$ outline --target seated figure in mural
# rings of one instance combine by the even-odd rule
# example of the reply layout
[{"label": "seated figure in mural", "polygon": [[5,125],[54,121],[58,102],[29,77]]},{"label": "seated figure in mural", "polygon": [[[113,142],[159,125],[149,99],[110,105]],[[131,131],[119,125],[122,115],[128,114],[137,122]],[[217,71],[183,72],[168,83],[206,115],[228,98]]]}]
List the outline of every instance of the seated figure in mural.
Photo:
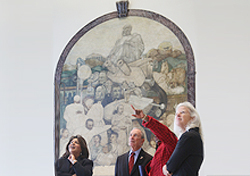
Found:
[{"label": "seated figure in mural", "polygon": [[141,34],[132,33],[134,34],[131,33],[132,29],[132,26],[130,25],[125,25],[123,28],[122,37],[116,41],[115,45],[111,51],[110,52],[108,58],[109,59],[116,65],[117,61],[121,59],[125,61],[127,63],[140,59],[142,52],[143,54],[144,48],[144,44],[140,35]]},{"label": "seated figure in mural", "polygon": [[76,135],[71,137],[66,147],[66,151],[63,156],[56,161],[55,165],[55,169],[57,173],[56,175],[59,176],[63,176],[67,175],[74,176],[92,176],[93,174],[93,161],[92,161],[88,159],[89,155],[89,153],[85,139],[81,136],[80,135]]}]

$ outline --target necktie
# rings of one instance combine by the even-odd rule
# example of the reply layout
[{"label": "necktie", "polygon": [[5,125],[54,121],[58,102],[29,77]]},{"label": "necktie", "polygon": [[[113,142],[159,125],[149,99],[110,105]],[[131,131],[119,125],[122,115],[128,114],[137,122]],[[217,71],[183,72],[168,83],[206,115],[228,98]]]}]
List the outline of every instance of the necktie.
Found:
[{"label": "necktie", "polygon": [[130,174],[133,168],[134,164],[134,157],[135,153],[133,152],[132,151],[129,161],[129,174]]}]

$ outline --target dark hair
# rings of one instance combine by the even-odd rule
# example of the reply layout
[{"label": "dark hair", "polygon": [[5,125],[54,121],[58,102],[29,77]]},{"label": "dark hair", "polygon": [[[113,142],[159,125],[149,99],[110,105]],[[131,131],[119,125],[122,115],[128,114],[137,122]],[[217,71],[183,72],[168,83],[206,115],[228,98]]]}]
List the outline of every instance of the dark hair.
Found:
[{"label": "dark hair", "polygon": [[118,114],[118,109],[120,106],[124,107],[124,105],[120,104],[119,104],[115,107],[117,108],[113,111],[113,115]]},{"label": "dark hair", "polygon": [[85,123],[85,127],[88,123],[89,122],[93,122],[94,123],[93,119],[89,118],[88,118]]},{"label": "dark hair", "polygon": [[97,134],[98,135],[94,135],[93,138],[96,136],[98,137],[101,142],[102,137],[101,139],[101,135]]},{"label": "dark hair", "polygon": [[114,134],[118,139],[119,134],[118,133],[113,131],[110,135]]},{"label": "dark hair", "polygon": [[88,152],[87,144],[84,138],[80,135],[75,135],[77,136],[72,136],[67,144],[66,149],[66,151],[63,155],[63,157],[68,158],[68,157],[70,154],[68,147],[73,139],[76,139],[74,138],[78,139],[79,145],[80,143],[81,149],[82,151],[80,156],[78,157],[87,158],[89,157],[89,150]]}]

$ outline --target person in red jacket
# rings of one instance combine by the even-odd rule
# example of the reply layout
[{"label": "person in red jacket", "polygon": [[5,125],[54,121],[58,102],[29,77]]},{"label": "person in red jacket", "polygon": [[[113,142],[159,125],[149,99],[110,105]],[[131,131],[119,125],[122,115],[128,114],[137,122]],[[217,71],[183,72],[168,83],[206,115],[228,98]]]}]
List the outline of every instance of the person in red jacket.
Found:
[{"label": "person in red jacket", "polygon": [[142,110],[138,109],[135,109],[131,104],[131,106],[135,112],[132,116],[143,120],[142,125],[145,127],[149,128],[154,135],[161,141],[158,145],[158,147],[156,151],[150,164],[150,169],[151,167],[149,174],[151,176],[164,176],[163,172],[162,171],[162,167],[166,164],[174,150],[178,140],[177,139],[176,135],[166,126],[161,123],[157,120],[152,117],[145,114],[144,114]]}]

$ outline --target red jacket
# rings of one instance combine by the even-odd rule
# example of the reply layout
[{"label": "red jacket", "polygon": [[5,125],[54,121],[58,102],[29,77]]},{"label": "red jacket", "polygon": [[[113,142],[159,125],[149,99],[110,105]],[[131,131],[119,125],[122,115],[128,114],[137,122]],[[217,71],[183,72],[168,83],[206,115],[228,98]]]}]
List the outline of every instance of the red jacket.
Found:
[{"label": "red jacket", "polygon": [[166,164],[174,150],[177,142],[178,141],[177,138],[173,132],[166,126],[161,123],[157,120],[150,116],[147,117],[149,117],[149,121],[147,122],[143,121],[142,124],[145,127],[149,128],[156,136],[161,142],[156,151],[150,165],[151,169],[149,174],[151,175],[149,176],[164,176],[164,174],[162,172],[162,167]]}]

